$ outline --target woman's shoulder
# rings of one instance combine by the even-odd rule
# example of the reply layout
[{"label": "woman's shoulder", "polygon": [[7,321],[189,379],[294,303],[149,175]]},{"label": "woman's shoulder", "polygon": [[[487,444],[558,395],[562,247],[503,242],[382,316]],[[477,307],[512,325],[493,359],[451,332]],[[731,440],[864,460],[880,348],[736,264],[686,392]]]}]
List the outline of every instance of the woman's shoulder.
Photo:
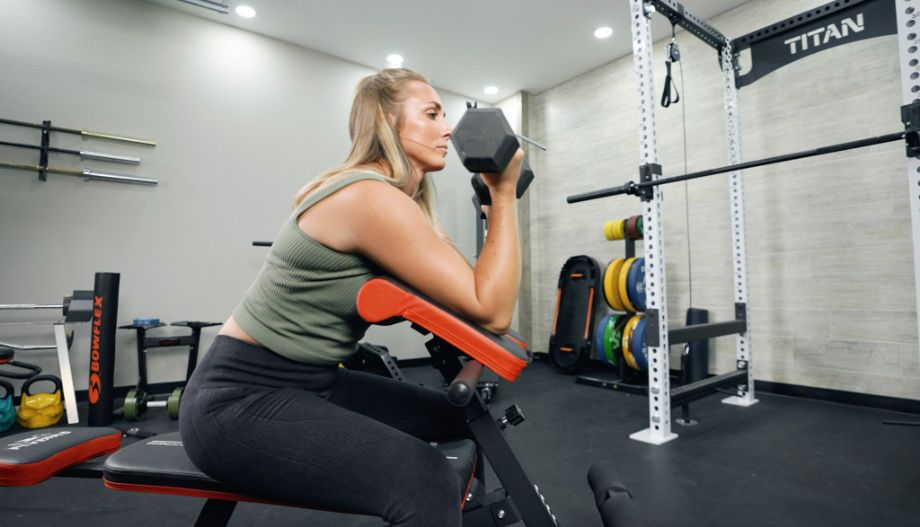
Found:
[{"label": "woman's shoulder", "polygon": [[370,199],[397,199],[402,192],[391,184],[385,175],[377,171],[360,167],[356,167],[342,171],[329,177],[323,184],[309,193],[304,200],[316,199],[344,204],[351,201],[365,202]]},{"label": "woman's shoulder", "polygon": [[335,175],[334,179],[339,180],[352,178],[357,179],[367,178],[368,179],[376,179],[382,181],[386,181],[387,179],[385,175],[379,171],[363,167],[356,167],[344,170]]}]

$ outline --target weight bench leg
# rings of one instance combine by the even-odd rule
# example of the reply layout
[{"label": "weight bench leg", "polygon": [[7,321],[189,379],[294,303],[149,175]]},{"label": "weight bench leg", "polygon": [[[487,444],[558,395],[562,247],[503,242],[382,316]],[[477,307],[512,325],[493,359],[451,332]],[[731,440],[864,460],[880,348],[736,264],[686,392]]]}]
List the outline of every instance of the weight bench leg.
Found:
[{"label": "weight bench leg", "polygon": [[232,501],[213,499],[208,499],[202,508],[196,521],[195,527],[226,527],[234,510],[238,502]]}]

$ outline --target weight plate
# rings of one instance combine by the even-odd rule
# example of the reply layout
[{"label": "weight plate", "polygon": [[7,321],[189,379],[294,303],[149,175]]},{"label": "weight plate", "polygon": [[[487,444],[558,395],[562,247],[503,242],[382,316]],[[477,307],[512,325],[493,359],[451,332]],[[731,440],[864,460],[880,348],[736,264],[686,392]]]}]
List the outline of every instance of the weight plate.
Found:
[{"label": "weight plate", "polygon": [[646,311],[645,272],[645,262],[644,257],[639,257],[634,261],[626,272],[627,276],[627,287],[629,302],[639,311]]},{"label": "weight plate", "polygon": [[625,260],[619,272],[617,280],[619,297],[624,307],[625,311],[631,312],[635,312],[637,311],[631,302],[628,293],[628,272],[636,258],[634,257]]},{"label": "weight plate", "polygon": [[604,328],[604,353],[606,357],[606,361],[615,367],[618,363],[617,356],[617,350],[620,346],[621,336],[616,330],[620,320],[625,315],[611,315],[610,318]]},{"label": "weight plate", "polygon": [[631,342],[634,330],[642,316],[638,315],[633,315],[629,320],[624,328],[622,341],[624,358],[628,365],[635,370],[639,370],[638,364],[631,352]]},{"label": "weight plate", "polygon": [[610,220],[605,223],[603,228],[605,237],[608,241],[612,241],[616,239],[615,236],[615,222],[619,220]]},{"label": "weight plate", "polygon": [[619,319],[614,329],[614,341],[613,343],[614,351],[618,357],[625,359],[623,351],[623,336],[626,325],[631,317],[627,314],[623,314]]},{"label": "weight plate", "polygon": [[637,226],[638,238],[640,239],[644,238],[644,220],[643,216],[639,216],[638,220],[637,221]]},{"label": "weight plate", "polygon": [[595,331],[593,343],[594,347],[594,351],[596,355],[601,361],[606,363],[607,359],[605,354],[604,343],[605,328],[611,316],[612,315],[607,315],[602,318]]},{"label": "weight plate", "polygon": [[612,309],[616,311],[625,311],[625,307],[620,297],[617,280],[624,263],[625,259],[619,258],[610,262],[605,272],[604,279],[604,290],[605,300]]},{"label": "weight plate", "polygon": [[643,316],[636,325],[632,335],[630,348],[633,356],[640,370],[645,371],[648,369],[648,354],[645,342],[647,323],[647,319]]},{"label": "weight plate", "polygon": [[126,420],[131,421],[139,420],[143,413],[141,409],[141,400],[137,397],[138,392],[134,390],[130,390],[127,394],[124,403],[124,416]]},{"label": "weight plate", "polygon": [[167,401],[167,408],[168,416],[172,419],[178,419],[179,415],[179,411],[181,399],[183,392],[183,388],[175,388],[170,395]]},{"label": "weight plate", "polygon": [[626,235],[630,240],[634,240],[638,239],[637,223],[639,216],[637,215],[628,217],[626,225]]}]

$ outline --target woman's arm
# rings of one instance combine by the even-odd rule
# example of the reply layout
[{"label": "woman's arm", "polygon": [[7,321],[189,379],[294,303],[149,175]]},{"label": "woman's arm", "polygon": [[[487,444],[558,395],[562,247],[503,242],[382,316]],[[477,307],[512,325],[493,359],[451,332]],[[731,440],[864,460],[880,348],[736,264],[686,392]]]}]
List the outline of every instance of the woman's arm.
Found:
[{"label": "woman's arm", "polygon": [[437,234],[417,204],[403,192],[387,183],[369,180],[355,183],[319,203],[311,209],[322,210],[322,225],[314,224],[314,228],[338,228],[335,246],[337,250],[362,254],[379,265],[395,278],[494,333],[503,334],[509,329],[521,281],[521,263],[515,192],[516,181],[522,155],[520,151],[503,175],[495,174],[484,177],[492,193],[489,232],[476,265],[472,268],[459,252]]}]

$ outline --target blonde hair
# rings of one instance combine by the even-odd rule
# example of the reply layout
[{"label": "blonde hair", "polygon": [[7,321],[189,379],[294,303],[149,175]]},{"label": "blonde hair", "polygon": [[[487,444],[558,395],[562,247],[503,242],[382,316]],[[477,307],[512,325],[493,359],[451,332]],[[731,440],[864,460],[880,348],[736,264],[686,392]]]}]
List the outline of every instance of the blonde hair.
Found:
[{"label": "blonde hair", "polygon": [[[358,84],[349,119],[349,134],[352,141],[352,146],[348,156],[342,165],[318,176],[302,188],[293,198],[293,207],[297,208],[307,195],[331,178],[342,173],[354,170],[358,167],[386,160],[391,170],[390,174],[382,174],[388,183],[401,190],[405,190],[411,181],[412,166],[399,140],[398,129],[401,122],[401,106],[405,99],[405,86],[412,81],[419,81],[428,84],[428,80],[415,71],[403,68],[389,68],[363,78]],[[419,206],[437,233],[444,239],[448,239],[434,212],[435,188],[428,173],[422,177],[412,198]],[[395,122],[391,122],[388,116],[396,116]]]}]

